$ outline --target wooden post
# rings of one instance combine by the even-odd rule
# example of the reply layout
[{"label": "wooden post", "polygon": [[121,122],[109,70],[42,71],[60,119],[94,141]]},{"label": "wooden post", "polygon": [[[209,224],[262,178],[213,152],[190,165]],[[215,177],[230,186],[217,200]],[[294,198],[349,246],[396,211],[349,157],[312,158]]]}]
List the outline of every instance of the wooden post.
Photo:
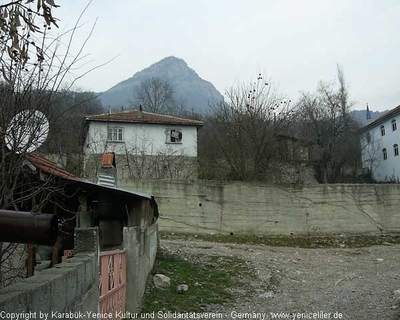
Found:
[{"label": "wooden post", "polygon": [[27,271],[26,276],[28,278],[33,276],[34,274],[34,269],[36,265],[36,246],[34,245],[29,244],[28,246],[27,244],[28,254],[26,262]]},{"label": "wooden post", "polygon": [[52,248],[52,254],[51,265],[52,267],[57,264],[58,264],[58,248],[56,243]]}]

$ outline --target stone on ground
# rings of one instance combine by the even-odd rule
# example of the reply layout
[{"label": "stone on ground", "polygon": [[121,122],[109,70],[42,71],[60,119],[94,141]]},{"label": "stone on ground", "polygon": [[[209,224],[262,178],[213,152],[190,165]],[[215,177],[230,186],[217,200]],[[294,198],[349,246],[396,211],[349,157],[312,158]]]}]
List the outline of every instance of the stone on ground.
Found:
[{"label": "stone on ground", "polygon": [[153,276],[153,281],[155,288],[160,289],[166,289],[170,287],[170,279],[169,277],[162,274],[157,274]]}]

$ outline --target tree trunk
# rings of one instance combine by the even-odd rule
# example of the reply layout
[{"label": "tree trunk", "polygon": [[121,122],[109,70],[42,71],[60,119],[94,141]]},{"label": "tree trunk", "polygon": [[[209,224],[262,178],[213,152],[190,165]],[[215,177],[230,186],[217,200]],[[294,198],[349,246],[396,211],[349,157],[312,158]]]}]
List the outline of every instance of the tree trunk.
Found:
[{"label": "tree trunk", "polygon": [[321,173],[322,183],[327,184],[328,182],[327,170],[327,166],[324,162],[321,166]]}]

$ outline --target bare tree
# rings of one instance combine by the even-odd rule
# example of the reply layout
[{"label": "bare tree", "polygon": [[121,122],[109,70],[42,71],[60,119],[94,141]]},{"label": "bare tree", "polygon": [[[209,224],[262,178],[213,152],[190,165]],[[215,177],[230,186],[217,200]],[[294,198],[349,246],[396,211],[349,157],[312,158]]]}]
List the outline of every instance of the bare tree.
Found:
[{"label": "bare tree", "polygon": [[206,125],[200,132],[199,153],[202,162],[200,166],[205,170],[210,167],[226,171],[228,178],[242,180],[263,180],[268,179],[268,175],[274,163],[279,160],[279,154],[280,138],[288,133],[288,127],[292,119],[292,109],[290,105],[291,101],[278,94],[276,90],[259,74],[257,80],[248,84],[243,84],[230,88],[226,93],[227,101],[218,102],[211,105],[211,113],[206,119]]},{"label": "bare tree", "polygon": [[153,77],[148,79],[141,82],[134,92],[134,103],[142,105],[143,109],[149,112],[155,113],[166,114],[174,114],[177,108],[177,105],[173,97],[174,93],[173,89],[169,82],[168,82],[156,77]]},{"label": "bare tree", "polygon": [[[38,110],[48,118],[50,130],[57,130],[55,125],[62,115],[77,107],[72,105],[61,113],[53,109],[61,86],[65,84],[65,79],[72,69],[84,57],[79,57],[86,43],[84,42],[78,55],[71,57],[69,50],[71,42],[79,24],[79,19],[73,28],[60,36],[55,37],[48,33],[48,29],[55,21],[51,14],[51,7],[55,7],[54,1],[37,0],[37,10],[30,9],[26,5],[35,1],[13,1],[8,4],[0,6],[1,15],[0,24],[8,23],[8,27],[0,27],[2,31],[0,44],[2,53],[0,60],[2,71],[2,79],[0,79],[0,208],[4,209],[25,211],[54,213],[53,208],[64,205],[63,186],[56,182],[54,178],[36,175],[28,160],[33,146],[47,134],[43,129],[43,125],[46,121],[43,116],[37,117]],[[0,243],[0,287],[9,284],[17,277],[21,276],[21,269],[9,261],[21,247],[14,244]],[[70,88],[80,76],[76,76],[66,87]],[[32,47],[28,46],[25,41],[29,41]],[[37,25],[44,26],[40,31]],[[33,32],[40,41],[34,38]]]},{"label": "bare tree", "polygon": [[319,179],[322,183],[332,182],[336,182],[341,175],[343,176],[345,168],[351,164],[352,175],[355,177],[359,168],[359,164],[360,150],[357,131],[358,127],[355,121],[350,118],[349,111],[352,105],[349,101],[348,92],[342,70],[339,66],[337,70],[338,83],[338,87],[333,83],[320,82],[315,93],[303,93],[298,104],[298,112],[302,134],[304,138],[309,142],[313,157],[313,161],[317,168]]},{"label": "bare tree", "polygon": [[381,140],[376,138],[372,135],[367,135],[363,132],[361,138],[361,151],[363,163],[362,164],[364,170],[363,177],[366,182],[374,182],[374,178],[373,173],[376,169],[381,164],[382,160],[382,147]]},{"label": "bare tree", "polygon": [[42,149],[44,152],[56,155],[63,160],[62,166],[69,171],[77,175],[82,175],[83,151],[82,146],[84,142],[86,133],[84,122],[84,118],[89,115],[102,113],[104,109],[94,93],[90,92],[83,92],[67,90],[61,90],[54,95],[51,108],[54,120],[51,128],[56,130],[50,130],[48,139]]}]

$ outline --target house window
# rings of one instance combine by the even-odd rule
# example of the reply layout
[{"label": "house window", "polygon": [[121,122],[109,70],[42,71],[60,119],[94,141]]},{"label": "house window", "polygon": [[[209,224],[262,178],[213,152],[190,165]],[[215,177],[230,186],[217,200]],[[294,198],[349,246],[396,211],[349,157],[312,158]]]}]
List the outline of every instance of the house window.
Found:
[{"label": "house window", "polygon": [[367,143],[370,143],[371,141],[371,136],[370,132],[367,132],[366,137]]},{"label": "house window", "polygon": [[382,150],[383,154],[383,159],[386,160],[387,160],[387,149],[385,148]]},{"label": "house window", "polygon": [[394,155],[397,156],[399,155],[399,151],[398,144],[394,144],[393,148],[394,146]]},{"label": "house window", "polygon": [[182,143],[182,133],[180,129],[167,129],[166,132],[166,143]]},{"label": "house window", "polygon": [[124,141],[123,140],[123,128],[108,128],[107,141],[120,142]]},{"label": "house window", "polygon": [[397,129],[397,124],[395,119],[392,119],[391,124],[392,122],[392,131],[396,131]]},{"label": "house window", "polygon": [[381,134],[383,136],[385,136],[385,128],[382,124],[381,128],[380,126]]}]

